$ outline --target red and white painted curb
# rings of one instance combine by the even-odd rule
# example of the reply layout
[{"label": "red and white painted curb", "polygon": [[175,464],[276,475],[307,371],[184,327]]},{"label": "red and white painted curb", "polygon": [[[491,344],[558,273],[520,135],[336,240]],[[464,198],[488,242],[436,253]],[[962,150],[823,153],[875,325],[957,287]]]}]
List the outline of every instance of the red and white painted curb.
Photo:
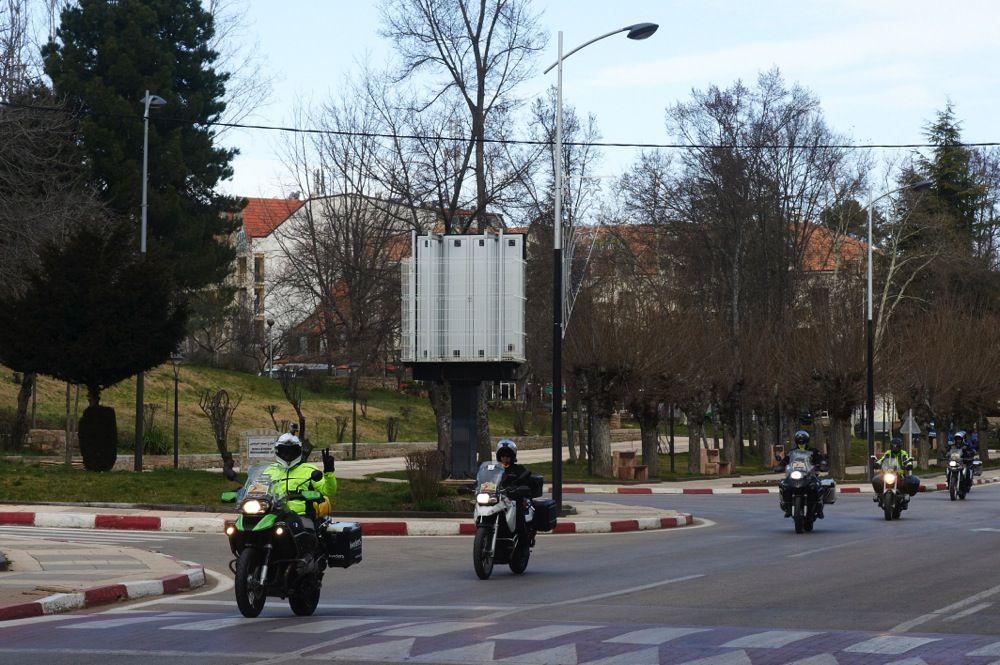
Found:
[{"label": "red and white painted curb", "polygon": [[175,593],[200,587],[205,584],[205,572],[202,566],[185,562],[190,567],[184,572],[156,579],[126,582],[95,587],[77,592],[54,594],[32,602],[0,607],[0,622],[8,620],[21,619],[65,612],[127,600],[132,600]]},{"label": "red and white painted curb", "polygon": [[[17,525],[55,528],[110,529],[174,532],[220,533],[231,520],[219,517],[199,517],[195,518],[148,516],[102,515],[79,513],[35,512],[10,511],[0,513],[0,525]],[[554,532],[558,534],[577,533],[610,533],[671,528],[693,524],[693,516],[685,513],[672,513],[668,516],[655,516],[632,519],[560,519]],[[395,521],[360,521],[364,536],[443,536],[474,535],[475,524],[450,520],[414,519]]]},{"label": "red and white painted curb", "polygon": [[[608,494],[631,495],[741,495],[778,494],[778,487],[731,487],[727,488],[695,487],[682,487],[658,485],[654,486],[623,486],[608,485],[564,486],[562,490],[564,494]],[[838,487],[839,493],[844,494],[875,493],[871,485],[860,485],[852,484]],[[920,485],[920,492],[929,492],[947,490],[947,483],[937,483],[933,485]],[[1000,482],[1000,477],[977,478],[974,484],[979,485]]]}]

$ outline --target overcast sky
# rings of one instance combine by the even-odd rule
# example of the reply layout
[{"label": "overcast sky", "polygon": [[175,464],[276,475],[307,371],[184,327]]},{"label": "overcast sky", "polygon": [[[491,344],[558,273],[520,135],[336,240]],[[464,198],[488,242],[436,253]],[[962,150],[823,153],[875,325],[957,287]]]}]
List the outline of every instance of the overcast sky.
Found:
[{"label": "overcast sky", "polygon": [[[1000,2],[983,0],[829,0],[821,1],[749,0],[627,0],[535,0],[551,45],[537,63],[536,76],[523,86],[519,95],[528,100],[556,80],[540,73],[555,57],[556,32],[563,30],[566,50],[616,27],[647,20],[661,24],[658,33],[641,43],[615,37],[594,45],[567,60],[563,76],[566,100],[583,113],[594,113],[605,140],[636,142],[667,141],[663,108],[710,84],[725,86],[740,78],[751,83],[760,71],[777,66],[789,81],[803,84],[819,96],[831,128],[864,143],[909,143],[921,141],[921,128],[949,98],[954,102],[968,141],[1000,141]],[[289,124],[296,100],[323,102],[361,62],[388,63],[393,45],[379,36],[379,0],[252,0],[249,39],[258,41],[266,70],[278,78],[270,100],[251,120],[263,124]],[[240,150],[233,180],[225,185],[226,191],[245,196],[283,196],[281,164],[275,157],[278,138],[269,133],[240,131],[226,134],[226,141]],[[621,171],[637,155],[633,149],[607,149],[600,173],[612,175]]]}]

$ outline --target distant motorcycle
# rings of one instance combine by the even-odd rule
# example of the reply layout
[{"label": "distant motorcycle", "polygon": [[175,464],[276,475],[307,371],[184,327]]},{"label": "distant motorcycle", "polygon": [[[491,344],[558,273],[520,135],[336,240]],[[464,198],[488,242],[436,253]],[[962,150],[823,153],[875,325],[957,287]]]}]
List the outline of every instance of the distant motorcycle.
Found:
[{"label": "distant motorcycle", "polygon": [[947,483],[950,499],[953,501],[957,499],[964,500],[973,487],[973,476],[978,476],[981,472],[981,460],[967,457],[960,446],[952,446],[947,452],[945,458],[947,462]]},{"label": "distant motorcycle", "polygon": [[900,518],[902,511],[908,508],[910,497],[903,488],[904,480],[904,472],[912,470],[913,465],[912,461],[908,461],[902,470],[897,459],[888,456],[883,459],[877,472],[881,478],[883,489],[876,497],[877,504],[883,509],[885,521],[889,521]]},{"label": "distant motorcycle", "polygon": [[[476,477],[475,537],[473,547],[473,560],[475,572],[479,578],[484,580],[490,578],[495,563],[508,564],[513,573],[520,574],[526,570],[531,555],[535,533],[541,531],[551,531],[556,527],[557,514],[555,501],[538,499],[542,493],[542,476],[532,476],[530,486],[500,488],[505,469],[499,462],[483,462]],[[519,531],[517,523],[518,505],[524,514],[524,529]]]},{"label": "distant motorcycle", "polygon": [[813,531],[815,521],[822,513],[822,505],[835,503],[835,482],[831,479],[820,479],[818,473],[828,471],[828,463],[825,459],[814,466],[812,459],[812,452],[807,450],[792,450],[789,454],[788,462],[784,469],[786,477],[780,484],[784,499],[790,503],[790,516],[793,520],[795,532],[799,534]]}]

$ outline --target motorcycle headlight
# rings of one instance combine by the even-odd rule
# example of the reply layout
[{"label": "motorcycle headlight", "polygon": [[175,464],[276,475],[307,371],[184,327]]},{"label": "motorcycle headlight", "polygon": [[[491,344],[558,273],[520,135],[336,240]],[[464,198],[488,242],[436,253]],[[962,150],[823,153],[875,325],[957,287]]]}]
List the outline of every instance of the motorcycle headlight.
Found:
[{"label": "motorcycle headlight", "polygon": [[791,471],[790,478],[793,480],[799,480],[803,478],[803,473],[800,471]]},{"label": "motorcycle headlight", "polygon": [[496,503],[496,498],[491,493],[484,492],[477,494],[477,503],[481,505],[488,505]]},{"label": "motorcycle headlight", "polygon": [[264,512],[264,506],[259,500],[251,499],[243,503],[241,509],[244,514],[259,514]]},{"label": "motorcycle headlight", "polygon": [[889,472],[884,474],[884,482],[887,484],[891,484],[895,483],[896,479],[896,474]]},{"label": "motorcycle headlight", "polygon": [[953,460],[952,460],[949,462],[949,466],[954,467],[958,466],[958,465],[957,461]]}]

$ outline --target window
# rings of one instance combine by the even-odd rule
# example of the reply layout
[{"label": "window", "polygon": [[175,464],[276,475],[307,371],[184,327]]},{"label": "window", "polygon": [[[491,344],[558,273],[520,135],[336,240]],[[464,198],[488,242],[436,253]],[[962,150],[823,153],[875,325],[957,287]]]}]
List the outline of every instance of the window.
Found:
[{"label": "window", "polygon": [[237,276],[238,284],[242,286],[245,282],[247,277],[247,259],[244,255],[237,258]]},{"label": "window", "polygon": [[508,242],[508,246],[513,247],[517,246],[516,245],[516,240],[514,239],[509,239]]},{"label": "window", "polygon": [[263,315],[264,311],[264,291],[263,287],[256,287],[254,290],[254,313],[258,315]]},{"label": "window", "polygon": [[264,283],[264,256],[260,254],[254,256],[254,277],[256,283]]}]

